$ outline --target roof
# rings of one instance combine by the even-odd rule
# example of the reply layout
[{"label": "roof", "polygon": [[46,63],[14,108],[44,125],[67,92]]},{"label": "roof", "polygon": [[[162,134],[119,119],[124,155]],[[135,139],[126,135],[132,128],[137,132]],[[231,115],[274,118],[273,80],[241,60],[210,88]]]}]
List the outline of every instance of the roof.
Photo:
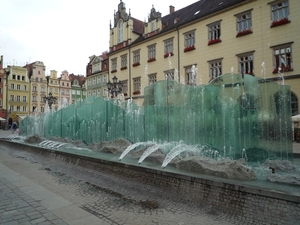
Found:
[{"label": "roof", "polygon": [[[250,0],[200,0],[198,1],[163,17],[162,18],[163,28],[160,33],[156,34],[157,35],[164,33],[177,28],[186,24],[216,13],[227,8],[229,8],[239,3],[246,2]],[[142,35],[131,44],[137,43],[146,39],[148,39]]]},{"label": "roof", "polygon": [[79,86],[80,86],[82,87],[85,82],[86,79],[85,76],[81,75],[75,75],[72,73],[73,74],[69,74],[69,79],[73,85],[74,80],[77,80],[79,84]]}]

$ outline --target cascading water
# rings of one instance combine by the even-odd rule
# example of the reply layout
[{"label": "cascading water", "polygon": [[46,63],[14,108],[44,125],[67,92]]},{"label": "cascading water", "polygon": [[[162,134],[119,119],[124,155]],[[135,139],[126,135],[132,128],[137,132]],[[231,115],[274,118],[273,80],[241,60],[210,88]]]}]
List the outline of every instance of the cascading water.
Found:
[{"label": "cascading water", "polygon": [[[234,74],[233,67],[231,73],[218,77],[207,85],[184,85],[168,78],[150,85],[144,89],[144,107],[138,107],[131,99],[124,101],[89,97],[84,101],[53,111],[41,116],[27,117],[20,124],[22,135],[29,136],[36,134],[49,138],[54,136],[76,140],[81,140],[87,144],[111,141],[121,138],[129,140],[132,144],[152,142],[158,145],[168,142],[177,142],[181,140],[186,145],[211,146],[212,151],[221,156],[236,159],[247,156],[248,161],[252,160],[262,162],[268,159],[287,159],[292,161],[292,129],[290,101],[290,87],[246,74]],[[151,150],[155,151],[155,146]],[[128,153],[124,154],[121,159]]]}]

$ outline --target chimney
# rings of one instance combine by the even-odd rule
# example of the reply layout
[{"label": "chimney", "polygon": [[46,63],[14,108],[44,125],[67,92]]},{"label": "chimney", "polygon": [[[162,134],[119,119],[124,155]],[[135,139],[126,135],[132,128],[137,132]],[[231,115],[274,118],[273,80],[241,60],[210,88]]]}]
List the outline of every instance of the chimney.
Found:
[{"label": "chimney", "polygon": [[174,13],[175,9],[175,7],[171,5],[169,7],[170,14]]}]

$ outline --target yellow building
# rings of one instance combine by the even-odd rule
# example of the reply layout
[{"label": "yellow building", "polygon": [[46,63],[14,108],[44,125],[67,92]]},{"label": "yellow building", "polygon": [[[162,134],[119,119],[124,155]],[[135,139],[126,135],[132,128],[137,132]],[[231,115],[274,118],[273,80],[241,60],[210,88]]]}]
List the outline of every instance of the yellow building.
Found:
[{"label": "yellow building", "polygon": [[51,70],[50,72],[50,76],[47,77],[48,81],[47,95],[49,95],[51,93],[54,98],[55,96],[57,100],[55,104],[52,105],[52,109],[58,109],[59,90],[59,80],[57,76],[57,71],[55,70]]},{"label": "yellow building", "polygon": [[[176,11],[174,6],[170,6],[170,14],[163,16],[154,9],[150,9],[148,21],[143,22],[134,18],[126,12],[125,4],[121,1],[114,16],[114,24],[110,26],[109,77],[116,76],[124,85],[124,92],[127,98],[131,97],[139,104],[143,104],[143,89],[150,84],[159,80],[168,79],[174,79],[179,82],[191,85],[207,84],[212,80],[224,73],[245,73],[290,85],[292,92],[292,105],[293,115],[298,114],[298,100],[300,93],[300,64],[295,62],[300,60],[299,24],[300,16],[298,12],[300,8],[300,0],[221,0],[217,1],[201,0]],[[192,76],[196,71],[196,77]]]},{"label": "yellow building", "polygon": [[45,104],[44,100],[43,100],[46,95],[47,83],[46,75],[45,72],[46,68],[43,62],[41,61],[37,61],[32,63],[24,65],[24,68],[27,68],[28,72],[28,76],[30,80],[31,87],[30,92],[31,92],[30,103],[30,112],[43,113],[45,110]]},{"label": "yellow building", "polygon": [[8,119],[10,126],[13,122],[17,122],[21,119],[28,115],[29,115],[29,103],[30,95],[29,97],[30,84],[29,79],[27,73],[27,69],[19,66],[8,66],[5,70],[9,72],[7,79],[7,86],[5,81],[5,87],[9,87],[3,93],[4,104],[3,108],[7,108],[9,110],[8,115]]}]

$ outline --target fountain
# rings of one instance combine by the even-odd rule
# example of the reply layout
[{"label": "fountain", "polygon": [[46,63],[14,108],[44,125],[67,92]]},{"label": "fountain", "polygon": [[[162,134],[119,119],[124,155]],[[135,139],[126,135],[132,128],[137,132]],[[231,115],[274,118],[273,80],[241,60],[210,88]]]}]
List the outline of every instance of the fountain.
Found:
[{"label": "fountain", "polygon": [[[80,140],[87,144],[111,141],[121,138],[129,140],[133,145],[121,156],[120,160],[138,144],[150,142],[163,148],[162,143],[181,142],[187,145],[184,151],[175,144],[174,148],[178,150],[168,150],[175,157],[183,152],[203,153],[203,147],[211,149],[215,156],[232,159],[247,158],[248,161],[263,162],[268,159],[293,160],[290,97],[290,86],[282,85],[249,75],[234,74],[232,69],[232,73],[219,77],[207,85],[184,85],[172,80],[159,81],[145,88],[145,98],[143,107],[138,107],[132,100],[122,101],[90,97],[83,102],[65,107],[57,111],[38,116],[26,117],[20,124],[22,135],[27,136],[38,134],[46,138],[57,137]],[[197,79],[193,75],[193,80]],[[155,147],[151,149],[159,149]]]},{"label": "fountain", "polygon": [[[131,179],[165,188],[188,200],[198,203],[203,202],[213,208],[223,209],[234,207],[241,210],[239,214],[243,217],[248,217],[250,208],[256,213],[255,204],[265,204],[266,211],[262,210],[264,215],[277,215],[277,210],[283,208],[287,205],[290,210],[284,211],[285,221],[299,221],[300,184],[299,167],[292,165],[295,161],[299,163],[297,158],[293,159],[291,108],[290,99],[290,87],[247,74],[235,74],[233,67],[230,73],[216,78],[206,85],[196,85],[194,81],[201,78],[193,74],[190,85],[185,85],[168,78],[150,85],[144,89],[144,104],[141,108],[131,100],[89,97],[85,101],[63,107],[57,111],[50,111],[46,114],[29,116],[20,122],[21,137],[27,137],[21,150],[36,151],[52,159],[59,155],[69,164],[113,172]],[[278,217],[272,216],[271,220],[276,223]],[[273,208],[273,204],[278,204],[278,208]],[[193,67],[192,72],[196,73],[197,69]],[[262,76],[265,72],[263,63]],[[36,141],[30,143],[31,137]]]}]

